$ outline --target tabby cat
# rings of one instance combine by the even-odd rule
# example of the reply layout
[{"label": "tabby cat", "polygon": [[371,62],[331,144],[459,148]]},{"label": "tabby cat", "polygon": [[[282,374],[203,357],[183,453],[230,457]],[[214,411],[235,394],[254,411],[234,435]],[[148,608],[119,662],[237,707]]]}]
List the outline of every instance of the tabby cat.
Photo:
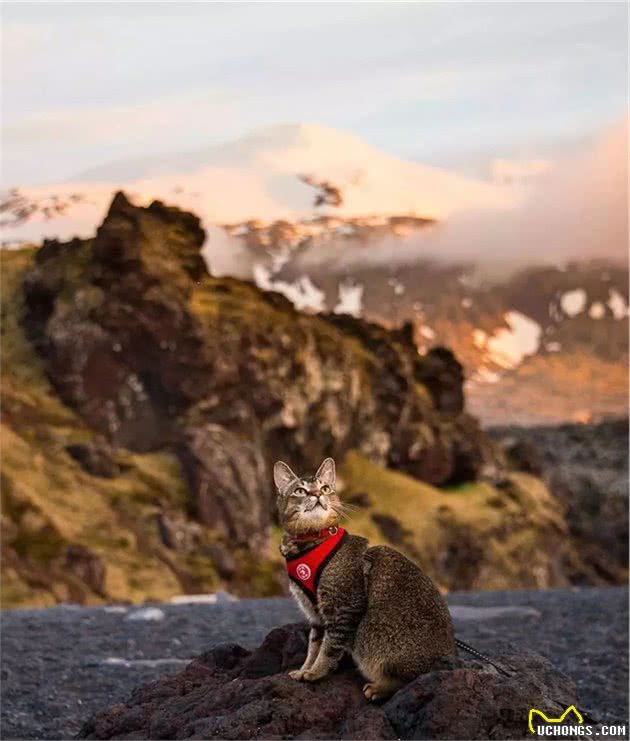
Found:
[{"label": "tabby cat", "polygon": [[413,563],[394,549],[384,546],[369,547],[365,538],[348,534],[339,524],[343,513],[343,506],[335,490],[336,477],[334,459],[326,458],[314,476],[297,476],[286,463],[279,461],[274,465],[274,479],[277,490],[277,503],[283,534],[280,550],[286,560],[291,592],[307,617],[310,627],[308,651],[303,666],[290,672],[292,679],[315,682],[335,669],[344,652],[350,654],[367,681],[363,689],[366,699],[376,701],[385,698],[419,674],[428,671],[438,657],[456,654],[453,628],[446,603],[431,580]]}]

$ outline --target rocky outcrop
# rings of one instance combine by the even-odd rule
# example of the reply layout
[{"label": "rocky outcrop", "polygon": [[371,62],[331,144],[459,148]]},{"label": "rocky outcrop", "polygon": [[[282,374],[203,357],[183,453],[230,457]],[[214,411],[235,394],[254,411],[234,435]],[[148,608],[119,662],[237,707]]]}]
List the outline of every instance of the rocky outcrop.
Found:
[{"label": "rocky outcrop", "polygon": [[67,445],[66,449],[70,456],[79,463],[84,470],[91,475],[106,478],[114,478],[122,472],[123,468],[116,460],[114,452],[106,440],[96,436],[96,439],[85,442],[77,442]]},{"label": "rocky outcrop", "polygon": [[574,683],[539,655],[495,657],[497,662],[509,665],[510,676],[504,676],[487,664],[458,658],[437,660],[434,670],[410,683],[382,705],[370,705],[361,692],[363,680],[348,660],[337,672],[315,685],[293,681],[286,672],[302,663],[307,645],[306,627],[300,625],[288,625],[271,631],[259,648],[251,652],[235,644],[224,644],[195,659],[183,672],[159,679],[134,691],[127,702],[96,714],[83,727],[79,737],[96,739],[121,738],[203,738],[246,739],[250,738],[445,739],[522,739],[528,734],[528,714],[532,706],[556,717],[577,700]]},{"label": "rocky outcrop", "polygon": [[216,424],[210,424],[185,430],[180,455],[192,495],[190,504],[191,512],[196,520],[217,530],[223,536],[238,546],[248,546],[259,552],[263,550],[269,535],[268,530],[271,508],[271,499],[268,489],[265,463],[260,450],[251,441]]},{"label": "rocky outcrop", "polygon": [[577,556],[567,567],[571,580],[577,584],[608,583],[627,583],[628,573],[628,418],[593,424],[569,424],[556,426],[524,428],[514,427],[495,428],[491,433],[502,444],[511,465],[518,469],[543,476],[552,492],[565,508],[568,528]]},{"label": "rocky outcrop", "polygon": [[[136,208],[119,192],[93,241],[46,242],[37,254],[35,267],[24,276],[24,326],[41,354],[48,377],[64,401],[79,412],[90,427],[106,437],[111,444],[139,452],[166,449],[177,451],[190,491],[190,514],[232,541],[263,552],[272,515],[269,463],[278,455],[307,470],[326,454],[341,457],[350,449],[357,449],[370,459],[434,484],[459,483],[497,469],[501,457],[473,419],[463,413],[462,368],[448,350],[436,350],[420,358],[409,326],[395,332],[348,317],[299,315],[285,299],[236,280],[211,278],[199,253],[205,236],[196,217],[156,202],[147,208]],[[92,451],[74,448],[75,457],[103,475]]]},{"label": "rocky outcrop", "polygon": [[269,466],[278,457],[307,472],[328,454],[337,457],[340,495],[349,505],[348,529],[374,541],[394,545],[419,563],[443,589],[563,586],[589,572],[582,556],[569,543],[561,505],[533,475],[509,473],[503,451],[464,409],[462,366],[450,351],[441,347],[419,355],[410,323],[395,330],[348,316],[299,314],[286,298],[243,281],[209,276],[199,252],[205,236],[196,217],[158,203],[138,209],[119,193],[93,240],[47,243],[39,249],[5,252],[2,257],[3,366],[3,506],[2,533],[3,599],[12,606],[74,601],[167,599],[176,594],[224,589],[240,596],[267,596],[287,589],[283,565],[271,545],[275,511]]}]

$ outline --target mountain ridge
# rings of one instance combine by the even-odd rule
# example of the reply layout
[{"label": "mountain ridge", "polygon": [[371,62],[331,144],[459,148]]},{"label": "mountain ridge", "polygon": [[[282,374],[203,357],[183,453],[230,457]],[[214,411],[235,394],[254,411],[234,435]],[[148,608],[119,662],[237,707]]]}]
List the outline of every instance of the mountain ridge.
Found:
[{"label": "mountain ridge", "polygon": [[[383,152],[352,134],[314,124],[294,124],[261,129],[234,141],[187,153],[163,157],[147,157],[88,170],[84,175],[59,184],[16,189],[32,210],[27,219],[5,223],[5,238],[35,240],[44,237],[88,236],[105,214],[104,209],[116,190],[123,186],[140,204],[161,198],[198,212],[206,224],[221,224],[258,219],[270,222],[279,219],[306,219],[333,212],[341,218],[362,217],[373,215],[411,215],[429,218],[445,218],[453,213],[468,209],[507,208],[517,200],[515,189],[475,180],[441,169],[403,160]],[[304,178],[330,183],[342,193],[341,202],[333,209],[315,207],[317,186],[309,185]],[[43,214],[37,203],[56,200],[63,203],[63,211]]]}]

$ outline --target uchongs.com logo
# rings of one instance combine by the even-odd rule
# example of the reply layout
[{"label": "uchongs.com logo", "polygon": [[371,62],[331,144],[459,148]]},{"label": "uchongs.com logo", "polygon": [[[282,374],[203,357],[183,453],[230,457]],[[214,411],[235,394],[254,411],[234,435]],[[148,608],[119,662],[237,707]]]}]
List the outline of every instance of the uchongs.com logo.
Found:
[{"label": "uchongs.com logo", "polygon": [[585,737],[609,737],[622,738],[626,737],[627,729],[626,724],[608,725],[595,725],[585,724],[583,715],[575,705],[571,705],[558,717],[550,717],[542,711],[537,709],[530,709],[528,723],[531,734],[542,736]]}]

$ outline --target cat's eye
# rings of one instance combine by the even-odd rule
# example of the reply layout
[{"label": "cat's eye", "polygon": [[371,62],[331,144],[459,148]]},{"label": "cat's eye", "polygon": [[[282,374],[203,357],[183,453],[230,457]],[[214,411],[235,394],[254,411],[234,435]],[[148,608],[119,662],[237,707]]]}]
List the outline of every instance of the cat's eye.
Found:
[{"label": "cat's eye", "polygon": [[331,489],[330,486],[326,485],[323,485],[320,490],[323,494],[327,494],[330,493]]},{"label": "cat's eye", "polygon": [[302,497],[307,495],[307,491],[303,487],[300,487],[296,488],[292,495],[295,496]]}]

